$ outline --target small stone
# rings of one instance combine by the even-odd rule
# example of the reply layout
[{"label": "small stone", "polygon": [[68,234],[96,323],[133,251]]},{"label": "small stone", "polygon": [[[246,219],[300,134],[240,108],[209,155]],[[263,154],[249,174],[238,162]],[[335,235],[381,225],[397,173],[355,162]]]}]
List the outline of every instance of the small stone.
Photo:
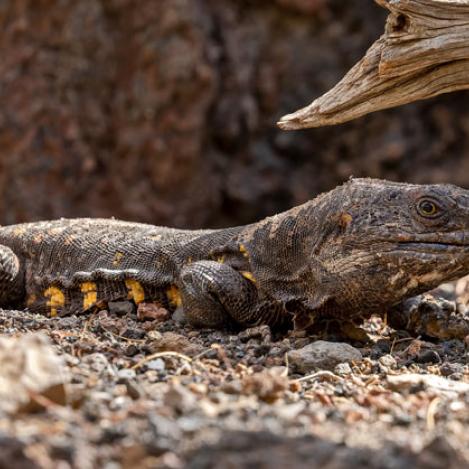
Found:
[{"label": "small stone", "polygon": [[408,414],[401,412],[399,412],[394,415],[394,423],[398,425],[404,426],[408,426],[412,424],[413,420],[412,416]]},{"label": "small stone", "polygon": [[334,370],[335,374],[343,376],[352,374],[352,370],[349,364],[350,363],[341,363],[337,365]]},{"label": "small stone", "polygon": [[448,378],[454,381],[459,381],[463,379],[463,374],[458,372],[454,373],[452,373],[452,374],[448,376]]},{"label": "small stone", "polygon": [[140,321],[149,320],[155,320],[159,322],[163,322],[170,319],[171,315],[168,310],[155,303],[139,303],[137,310],[137,317]]},{"label": "small stone", "polygon": [[288,352],[288,357],[290,361],[300,372],[307,373],[317,368],[322,369],[328,369],[333,370],[338,364],[347,362],[362,361],[362,355],[359,350],[346,343],[320,341],[316,341],[300,349]]},{"label": "small stone", "polygon": [[160,340],[162,339],[162,335],[159,331],[153,330],[149,331],[148,330],[147,336],[149,339],[154,340]]},{"label": "small stone", "polygon": [[190,340],[184,336],[180,334],[173,332],[166,332],[161,334],[160,338],[151,343],[151,352],[154,353],[164,351],[173,351],[184,354],[190,356],[196,355],[204,350],[202,346]]},{"label": "small stone", "polygon": [[133,344],[131,344],[127,346],[124,351],[125,355],[129,357],[132,357],[139,353],[139,350],[137,346]]},{"label": "small stone", "polygon": [[15,338],[11,337],[0,338],[0,366],[1,370],[0,389],[0,410],[9,413],[20,411],[28,412],[40,409],[42,405],[32,396],[37,395],[42,396],[56,404],[65,405],[67,400],[65,384],[68,379],[63,366],[63,360],[56,353],[47,337],[40,333],[33,333]]},{"label": "small stone", "polygon": [[380,339],[372,346],[371,353],[370,355],[372,359],[377,359],[383,355],[384,354],[389,354],[391,345],[389,340]]},{"label": "small stone", "polygon": [[396,366],[397,364],[396,360],[395,359],[392,355],[388,354],[387,355],[383,355],[383,356],[378,359],[380,360],[378,360],[380,364],[388,368],[392,368]]},{"label": "small stone", "polygon": [[135,305],[133,302],[129,301],[110,301],[108,304],[108,308],[110,313],[118,316],[130,315],[134,313],[135,311]]},{"label": "small stone", "polygon": [[461,373],[463,370],[463,366],[458,364],[452,363],[445,363],[440,366],[440,373],[444,376],[448,376],[454,373]]},{"label": "small stone", "polygon": [[289,380],[284,372],[285,367],[274,367],[274,368],[255,373],[251,375],[246,375],[242,380],[243,393],[247,395],[256,395],[261,400],[268,403],[272,403],[281,398],[289,387]]},{"label": "small stone", "polygon": [[145,331],[139,328],[133,327],[127,327],[126,329],[121,332],[121,336],[130,339],[140,340],[144,338],[145,336]]},{"label": "small stone", "polygon": [[[2,432],[0,436],[0,461],[1,467],[8,467],[22,469],[38,469],[39,467],[33,456],[29,456],[28,453],[29,445],[25,439],[17,436],[8,436]],[[66,463],[63,465],[70,467],[72,467]],[[51,449],[53,454],[53,446],[50,445]],[[54,457],[56,455],[50,454]]]},{"label": "small stone", "polygon": [[432,350],[425,350],[417,356],[415,361],[419,363],[425,364],[426,363],[439,363],[441,360],[439,355],[436,351]]},{"label": "small stone", "polygon": [[157,371],[161,371],[160,372],[165,370],[165,363],[161,358],[157,358],[146,363],[146,367],[149,369]]},{"label": "small stone", "polygon": [[98,352],[94,353],[91,353],[87,355],[82,359],[82,363],[87,365],[95,372],[100,373],[104,373],[105,371],[110,369],[110,364],[108,360],[104,354]]},{"label": "small stone", "polygon": [[118,370],[117,375],[119,379],[119,381],[123,381],[126,380],[133,379],[136,377],[136,373],[134,369],[126,368]]},{"label": "small stone", "polygon": [[145,395],[145,391],[144,390],[136,381],[131,379],[127,379],[123,384],[126,386],[126,390],[128,395],[133,399],[136,400],[140,398]]},{"label": "small stone", "polygon": [[173,384],[169,390],[165,394],[163,399],[166,406],[173,408],[178,412],[184,414],[192,411],[198,407],[198,401],[196,395],[191,392],[186,388],[179,384]]}]

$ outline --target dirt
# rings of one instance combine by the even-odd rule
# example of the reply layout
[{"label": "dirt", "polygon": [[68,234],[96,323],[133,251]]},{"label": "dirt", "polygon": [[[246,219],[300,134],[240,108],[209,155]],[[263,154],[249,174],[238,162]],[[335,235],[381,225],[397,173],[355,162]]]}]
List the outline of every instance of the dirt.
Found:
[{"label": "dirt", "polygon": [[24,334],[40,333],[48,337],[56,353],[63,361],[67,404],[39,393],[30,393],[37,406],[12,412],[0,411],[0,467],[89,468],[164,467],[168,468],[243,467],[291,467],[378,468],[464,468],[469,464],[469,364],[466,339],[437,340],[393,330],[377,317],[364,325],[370,340],[366,342],[349,342],[358,352],[332,369],[316,368],[305,374],[288,361],[288,352],[303,349],[316,339],[300,332],[282,337],[273,336],[267,327],[258,327],[234,335],[221,331],[192,329],[161,314],[137,315],[136,308],[121,308],[85,315],[51,319],[18,311],[0,311],[0,331],[3,337],[20,337]]}]

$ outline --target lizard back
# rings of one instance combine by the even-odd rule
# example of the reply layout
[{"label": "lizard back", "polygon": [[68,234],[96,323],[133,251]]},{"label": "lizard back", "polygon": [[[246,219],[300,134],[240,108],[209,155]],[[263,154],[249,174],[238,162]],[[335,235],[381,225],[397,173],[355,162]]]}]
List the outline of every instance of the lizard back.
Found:
[{"label": "lizard back", "polygon": [[189,231],[109,219],[64,219],[0,227],[0,244],[7,246],[19,257],[24,278],[24,305],[34,312],[53,315],[80,312],[100,303],[117,299],[133,299],[137,303],[144,301],[158,301],[163,307],[173,308],[177,306],[177,298],[174,285],[181,262],[190,255],[200,257],[204,251],[197,248],[196,240],[212,234],[214,230]]}]

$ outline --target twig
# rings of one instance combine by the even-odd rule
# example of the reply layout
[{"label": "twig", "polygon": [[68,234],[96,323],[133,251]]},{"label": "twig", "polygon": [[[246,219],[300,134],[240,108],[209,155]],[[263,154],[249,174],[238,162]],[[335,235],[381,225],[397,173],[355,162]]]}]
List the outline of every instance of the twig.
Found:
[{"label": "twig", "polygon": [[302,382],[307,381],[319,378],[329,378],[334,381],[343,381],[343,378],[342,378],[331,372],[326,370],[323,370],[303,377],[295,380],[293,381]]},{"label": "twig", "polygon": [[416,337],[418,338],[411,337],[399,339],[394,338],[392,345],[391,344],[390,355],[393,352],[395,344],[401,343],[407,341],[418,340],[422,337],[420,336]]},{"label": "twig", "polygon": [[[288,354],[289,353],[285,352],[285,369],[283,373],[282,371],[282,377],[287,377],[289,373],[289,365]],[[297,381],[296,379],[295,381]]]},{"label": "twig", "polygon": [[193,357],[192,360],[195,361],[203,357],[208,354],[212,351],[212,349],[211,347],[204,350],[198,354]]},{"label": "twig", "polygon": [[427,409],[426,418],[426,425],[428,430],[431,431],[435,428],[435,417],[437,409],[438,406],[441,400],[439,397],[435,397],[430,403]]}]

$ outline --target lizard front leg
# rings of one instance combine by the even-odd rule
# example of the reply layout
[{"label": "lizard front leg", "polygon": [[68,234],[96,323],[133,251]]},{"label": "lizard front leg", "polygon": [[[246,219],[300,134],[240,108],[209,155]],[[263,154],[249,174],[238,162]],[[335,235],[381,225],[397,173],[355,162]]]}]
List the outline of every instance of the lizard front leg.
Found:
[{"label": "lizard front leg", "polygon": [[248,326],[253,324],[254,309],[257,301],[257,293],[256,288],[252,282],[241,275],[238,271],[227,265],[212,261],[198,261],[183,268],[180,274],[179,285],[181,293],[182,305],[186,319],[194,326],[213,328],[221,328],[234,325]]}]

